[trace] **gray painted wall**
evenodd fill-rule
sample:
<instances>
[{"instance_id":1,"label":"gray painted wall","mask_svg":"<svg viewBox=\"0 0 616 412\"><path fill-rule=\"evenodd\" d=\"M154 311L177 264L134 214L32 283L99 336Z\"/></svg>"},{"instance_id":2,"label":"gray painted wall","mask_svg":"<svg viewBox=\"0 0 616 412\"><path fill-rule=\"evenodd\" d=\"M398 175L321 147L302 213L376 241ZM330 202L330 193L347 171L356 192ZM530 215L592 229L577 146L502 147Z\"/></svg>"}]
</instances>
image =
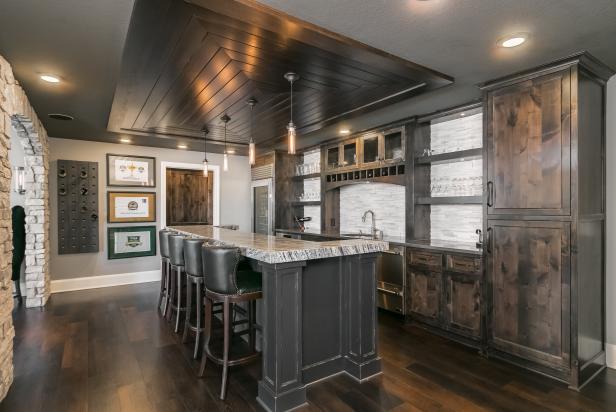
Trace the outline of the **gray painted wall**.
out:
<instances>
[{"instance_id":1,"label":"gray painted wall","mask_svg":"<svg viewBox=\"0 0 616 412\"><path fill-rule=\"evenodd\" d=\"M167 161L200 164L203 159L203 153L182 150L163 149L148 147L51 138L50 143L50 191L51 217L50 221L51 251L50 271L52 280L112 274L118 274L157 270L160 266L159 257L149 257L114 260L107 260L106 233L107 229L106 192L110 190L125 190L125 188L106 188L106 153L152 156L157 158L157 188L157 216L160 216L160 161ZM86 254L58 255L57 238L57 197L56 193L57 181L57 159L95 161L99 163L99 189L100 249L98 253ZM208 154L208 159L212 164L221 166L220 224L240 224L240 230L250 231L250 168L246 156L230 156L229 172L222 172L222 154ZM113 226L127 226L117 224Z\"/></svg>"},{"instance_id":2,"label":"gray painted wall","mask_svg":"<svg viewBox=\"0 0 616 412\"><path fill-rule=\"evenodd\" d=\"M608 81L607 102L607 212L607 290L606 302L608 355L608 363L612 367L616 368L616 75Z\"/></svg>"}]
</instances>

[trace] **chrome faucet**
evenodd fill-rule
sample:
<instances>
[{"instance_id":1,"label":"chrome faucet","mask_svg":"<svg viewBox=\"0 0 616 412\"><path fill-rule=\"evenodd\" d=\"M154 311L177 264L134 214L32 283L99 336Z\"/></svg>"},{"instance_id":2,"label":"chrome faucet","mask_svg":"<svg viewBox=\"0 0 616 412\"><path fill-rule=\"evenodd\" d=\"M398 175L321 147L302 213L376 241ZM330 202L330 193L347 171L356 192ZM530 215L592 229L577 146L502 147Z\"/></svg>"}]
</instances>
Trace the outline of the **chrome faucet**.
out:
<instances>
[{"instance_id":1,"label":"chrome faucet","mask_svg":"<svg viewBox=\"0 0 616 412\"><path fill-rule=\"evenodd\" d=\"M371 213L371 235L373 239L377 239L382 238L382 232L376 228L375 219L375 215L374 211L370 210L368 210L363 214L362 218L362 222L366 222L367 215Z\"/></svg>"}]
</instances>

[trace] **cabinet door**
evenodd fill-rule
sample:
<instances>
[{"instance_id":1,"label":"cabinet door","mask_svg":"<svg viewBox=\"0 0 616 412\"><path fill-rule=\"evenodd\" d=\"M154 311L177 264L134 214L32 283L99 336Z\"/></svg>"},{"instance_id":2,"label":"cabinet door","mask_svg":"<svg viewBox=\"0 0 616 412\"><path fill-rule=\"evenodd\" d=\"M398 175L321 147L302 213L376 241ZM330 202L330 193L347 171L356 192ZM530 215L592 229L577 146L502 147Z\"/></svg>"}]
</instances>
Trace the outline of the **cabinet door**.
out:
<instances>
[{"instance_id":1,"label":"cabinet door","mask_svg":"<svg viewBox=\"0 0 616 412\"><path fill-rule=\"evenodd\" d=\"M387 131L383 133L383 141L381 159L388 161L397 161L404 160L405 144L405 135L404 128L398 128Z\"/></svg>"},{"instance_id":2,"label":"cabinet door","mask_svg":"<svg viewBox=\"0 0 616 412\"><path fill-rule=\"evenodd\" d=\"M487 127L486 131L488 211L489 215L507 214L546 215L570 215L570 74L569 70L530 80L489 92L487 98Z\"/></svg>"},{"instance_id":3,"label":"cabinet door","mask_svg":"<svg viewBox=\"0 0 616 412\"><path fill-rule=\"evenodd\" d=\"M553 367L568 365L570 349L570 335L569 331L570 317L570 223L553 221L514 221L495 220L488 221L487 246L487 266L489 302L489 342L491 346L505 352Z\"/></svg>"},{"instance_id":4,"label":"cabinet door","mask_svg":"<svg viewBox=\"0 0 616 412\"><path fill-rule=\"evenodd\" d=\"M411 316L428 323L438 324L440 319L441 285L442 274L418 269L412 267L407 269L409 290L408 299L407 305Z\"/></svg>"},{"instance_id":5,"label":"cabinet door","mask_svg":"<svg viewBox=\"0 0 616 412\"><path fill-rule=\"evenodd\" d=\"M451 273L444 274L444 292L445 297L444 318L446 327L451 331L469 336L475 338L479 338L481 333L481 277L477 275L466 275Z\"/></svg>"}]
</instances>

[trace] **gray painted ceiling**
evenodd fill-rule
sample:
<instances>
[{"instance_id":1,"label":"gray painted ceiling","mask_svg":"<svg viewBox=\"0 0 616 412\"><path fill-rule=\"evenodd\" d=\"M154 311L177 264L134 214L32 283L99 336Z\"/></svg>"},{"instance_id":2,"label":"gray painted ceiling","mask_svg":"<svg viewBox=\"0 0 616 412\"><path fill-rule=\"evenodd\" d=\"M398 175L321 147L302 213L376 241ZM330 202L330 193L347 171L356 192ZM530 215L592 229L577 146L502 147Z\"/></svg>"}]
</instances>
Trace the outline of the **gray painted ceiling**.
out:
<instances>
[{"instance_id":1,"label":"gray painted ceiling","mask_svg":"<svg viewBox=\"0 0 616 412\"><path fill-rule=\"evenodd\" d=\"M453 76L457 80L454 85L385 108L300 137L300 147L336 137L339 129L345 127L357 131L403 118L461 104L481 97L475 84L547 62L581 50L587 50L612 67L616 67L616 1L612 0L428 0L260 0L261 3L420 64ZM51 136L91 140L117 141L119 137L106 129L124 42L133 4L133 0L2 0L0 4L0 53L12 63L16 77L24 87ZM514 32L528 32L532 36L526 44L513 50L496 47L497 39ZM173 148L174 141L145 137L132 137L133 143ZM42 71L61 75L65 82L55 86L41 82L37 77ZM47 118L47 113L73 114L75 121L64 122Z\"/></svg>"}]
</instances>

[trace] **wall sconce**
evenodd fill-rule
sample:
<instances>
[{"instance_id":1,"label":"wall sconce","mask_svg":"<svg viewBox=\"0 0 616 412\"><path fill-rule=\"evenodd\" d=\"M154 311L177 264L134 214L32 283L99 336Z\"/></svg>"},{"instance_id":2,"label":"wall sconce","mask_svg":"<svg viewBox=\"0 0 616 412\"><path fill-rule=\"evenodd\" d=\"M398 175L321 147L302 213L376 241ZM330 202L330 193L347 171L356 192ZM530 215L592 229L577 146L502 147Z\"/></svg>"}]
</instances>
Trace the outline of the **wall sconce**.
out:
<instances>
[{"instance_id":1,"label":"wall sconce","mask_svg":"<svg viewBox=\"0 0 616 412\"><path fill-rule=\"evenodd\" d=\"M23 167L14 167L13 169L14 181L14 191L22 195L26 193L25 186L25 168Z\"/></svg>"}]
</instances>

